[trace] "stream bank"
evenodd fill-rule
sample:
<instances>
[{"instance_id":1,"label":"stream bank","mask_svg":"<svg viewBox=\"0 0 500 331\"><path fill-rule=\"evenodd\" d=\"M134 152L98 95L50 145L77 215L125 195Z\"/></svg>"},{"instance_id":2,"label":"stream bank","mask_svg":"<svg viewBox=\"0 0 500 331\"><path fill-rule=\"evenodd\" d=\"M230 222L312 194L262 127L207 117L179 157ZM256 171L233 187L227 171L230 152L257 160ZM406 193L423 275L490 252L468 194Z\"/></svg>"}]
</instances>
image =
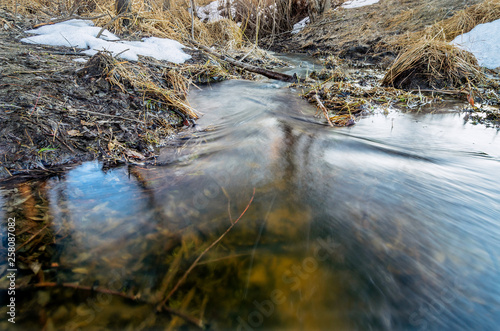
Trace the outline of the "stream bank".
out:
<instances>
[{"instance_id":1,"label":"stream bank","mask_svg":"<svg viewBox=\"0 0 500 331\"><path fill-rule=\"evenodd\" d=\"M0 178L29 177L41 174L53 175L81 161L99 159L108 167L123 164L155 164L159 149L167 144L175 134L192 126L198 116L185 100L190 86L214 83L233 78L256 79L257 75L235 67L220 59L194 49L186 50L194 59L185 65L177 65L145 58L135 65L101 55L86 64L73 62L81 56L75 49L21 44L16 41L27 35L23 32L41 22L38 17L14 15L5 9L0 16L5 23L0 37L4 46L2 53L2 107L5 111L0 118L2 131ZM417 109L421 106L452 96L463 101L468 120L493 126L498 125L499 114L497 108L500 91L497 77L491 71L488 84L472 79L480 72L471 60L471 73L461 74L451 82L459 82L455 86L448 86L448 80L438 86L432 83L408 85L406 90L394 89L390 80L386 87L380 87L385 68L395 58L397 47L392 51L378 47L414 28L422 29L429 20L445 18L464 8L450 3L445 16L433 1L416 7L415 0L397 4L390 0L354 10L340 10L327 13L324 19L312 24L299 34L287 37L286 41L265 45L291 51L308 51L317 57L325 68L303 72L303 79L300 84L292 85L301 95L322 110L326 122L336 126L353 125L360 117L371 113L377 107ZM221 53L270 70L286 71L286 63L257 48L231 48L231 43L242 43L242 37L235 33L231 37L227 32L236 27L234 22L221 21L221 23L211 23L211 28L222 27L225 43L217 45ZM373 34L381 34L376 47L366 47L359 43L354 46L351 34L338 34L333 31L353 31L345 28L355 22L368 32L362 35L368 39ZM409 13L416 17L422 16L426 7L430 10L417 27L410 24L403 29L399 19ZM390 28L382 31L373 12L395 15ZM132 39L139 38L138 32L125 30ZM305 39L313 41L314 48L302 45ZM202 35L203 24L194 26ZM351 51L363 56L350 56ZM378 29L366 28L374 24ZM315 34L323 35L319 40ZM419 67L426 68L425 62ZM421 76L429 76L425 71Z\"/></svg>"}]
</instances>

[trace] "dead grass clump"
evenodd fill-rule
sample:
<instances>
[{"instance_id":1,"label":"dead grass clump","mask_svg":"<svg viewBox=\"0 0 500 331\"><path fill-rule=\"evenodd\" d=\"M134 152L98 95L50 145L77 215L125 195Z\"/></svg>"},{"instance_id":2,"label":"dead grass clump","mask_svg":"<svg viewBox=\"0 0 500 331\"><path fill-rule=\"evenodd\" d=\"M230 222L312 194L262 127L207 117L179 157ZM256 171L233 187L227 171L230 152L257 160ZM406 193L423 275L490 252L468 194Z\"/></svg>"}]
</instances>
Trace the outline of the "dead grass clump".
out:
<instances>
[{"instance_id":1,"label":"dead grass clump","mask_svg":"<svg viewBox=\"0 0 500 331\"><path fill-rule=\"evenodd\" d=\"M87 77L101 77L111 84L119 87L124 92L131 88L142 95L143 101L148 103L155 110L171 110L177 113L182 113L184 117L196 119L198 116L192 107L190 107L186 100L189 81L175 70L166 70L161 74L154 72L147 67L139 63L131 63L127 61L118 61L105 52L100 52L92 57L87 65L83 70Z\"/></svg>"},{"instance_id":2,"label":"dead grass clump","mask_svg":"<svg viewBox=\"0 0 500 331\"><path fill-rule=\"evenodd\" d=\"M197 119L199 117L191 106L187 103L186 98L188 87L188 81L175 70L165 70L160 77L144 66L127 62L117 62L109 73L109 81L123 90L126 90L126 86L130 85L143 95L143 99L148 101L150 104L154 104L156 109L166 109L179 111L189 118Z\"/></svg>"},{"instance_id":3,"label":"dead grass clump","mask_svg":"<svg viewBox=\"0 0 500 331\"><path fill-rule=\"evenodd\" d=\"M241 22L241 26L244 33L248 38L252 39L255 37L264 37L292 30L293 24L308 16L309 1L303 0L235 0L233 4L234 12L232 19L237 22Z\"/></svg>"},{"instance_id":4,"label":"dead grass clump","mask_svg":"<svg viewBox=\"0 0 500 331\"><path fill-rule=\"evenodd\" d=\"M223 19L215 22L206 23L206 28L209 34L214 40L217 44L227 46L231 48L239 48L244 42L243 38L243 34L239 26L233 21L229 19Z\"/></svg>"},{"instance_id":5,"label":"dead grass clump","mask_svg":"<svg viewBox=\"0 0 500 331\"><path fill-rule=\"evenodd\" d=\"M209 62L203 65L196 64L192 65L184 65L179 67L179 72L191 82L195 84L204 84L220 82L229 79L238 77L233 75L225 68L221 65L213 64Z\"/></svg>"},{"instance_id":6,"label":"dead grass clump","mask_svg":"<svg viewBox=\"0 0 500 331\"><path fill-rule=\"evenodd\" d=\"M325 82L319 86L315 86L308 92L302 95L311 103L318 104L318 98L327 110L335 115L353 115L361 113L363 110L363 106L366 102L366 100L360 96L364 94L364 92L351 84L339 82L331 83L333 82Z\"/></svg>"},{"instance_id":7,"label":"dead grass clump","mask_svg":"<svg viewBox=\"0 0 500 331\"><path fill-rule=\"evenodd\" d=\"M343 82L348 80L348 76L345 71L342 70L338 68L336 69L323 69L318 72L314 71L309 74L309 77L316 80L326 80L336 82Z\"/></svg>"},{"instance_id":8,"label":"dead grass clump","mask_svg":"<svg viewBox=\"0 0 500 331\"><path fill-rule=\"evenodd\" d=\"M417 88L431 88L460 87L467 84L476 84L485 79L484 75L481 71L474 56L470 53L460 49L444 41L433 39L424 38L417 43L410 46L399 55L387 72L382 81L382 85L408 89Z\"/></svg>"}]
</instances>

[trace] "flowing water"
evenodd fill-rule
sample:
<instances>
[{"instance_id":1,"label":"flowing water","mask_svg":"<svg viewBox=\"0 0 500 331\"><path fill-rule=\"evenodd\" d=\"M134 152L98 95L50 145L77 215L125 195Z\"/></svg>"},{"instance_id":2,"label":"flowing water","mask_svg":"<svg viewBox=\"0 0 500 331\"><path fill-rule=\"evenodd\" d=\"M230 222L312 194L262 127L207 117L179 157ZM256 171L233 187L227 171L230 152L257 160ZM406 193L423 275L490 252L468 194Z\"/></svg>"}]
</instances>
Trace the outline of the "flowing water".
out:
<instances>
[{"instance_id":1,"label":"flowing water","mask_svg":"<svg viewBox=\"0 0 500 331\"><path fill-rule=\"evenodd\" d=\"M2 217L50 223L51 244L36 248L40 257L18 262L23 270L17 285L28 286L19 296L17 328L76 329L175 329L185 325L185 320L156 312L156 303L166 296L196 258L243 214L231 231L201 259L166 304L208 322L213 329L267 330L290 329L315 330L497 330L500 323L500 142L497 130L465 124L453 105L432 113L394 113L369 115L350 128L329 128L313 117L316 109L298 97L296 92L276 82L228 81L191 92L190 103L204 114L194 131L178 139L161 152L158 168L125 167L103 171L97 163L85 163L59 178L25 184L1 192ZM140 300L136 301L73 288L53 287L30 288L24 279L110 289ZM29 275L40 270L39 262L45 275L34 280ZM254 199L245 213L247 207L255 189Z\"/></svg>"}]
</instances>

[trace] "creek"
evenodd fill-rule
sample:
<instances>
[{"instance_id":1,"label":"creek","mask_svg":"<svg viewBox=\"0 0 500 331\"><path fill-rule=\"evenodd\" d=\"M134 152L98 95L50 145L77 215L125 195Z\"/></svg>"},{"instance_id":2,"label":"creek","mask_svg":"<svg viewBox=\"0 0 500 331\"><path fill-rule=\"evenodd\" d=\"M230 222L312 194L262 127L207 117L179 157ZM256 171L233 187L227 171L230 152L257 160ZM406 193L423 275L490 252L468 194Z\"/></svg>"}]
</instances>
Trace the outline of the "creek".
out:
<instances>
[{"instance_id":1,"label":"creek","mask_svg":"<svg viewBox=\"0 0 500 331\"><path fill-rule=\"evenodd\" d=\"M255 188L255 199L234 228L200 260L169 304L173 307L209 322L214 329L386 330L391 329L422 330L495 330L500 324L500 141L497 130L464 123L458 106L451 103L421 112L376 112L359 120L353 128L330 128L313 116L317 110L282 83L267 80L258 82L233 80L191 90L189 103L203 115L193 130L175 139L160 154L157 167L147 168L131 166L103 171L96 161L82 164L61 177L31 183L27 196L24 188L0 191L1 218L14 217L18 220L48 216L56 243L50 248L52 268L45 272L47 281L104 287L150 300L168 291L205 247L218 238L245 209ZM91 294L65 289L42 288L25 292L19 310L17 328L40 328L48 322L56 329L175 329L185 324L181 319L165 320L149 305L113 297L101 302Z\"/></svg>"}]
</instances>

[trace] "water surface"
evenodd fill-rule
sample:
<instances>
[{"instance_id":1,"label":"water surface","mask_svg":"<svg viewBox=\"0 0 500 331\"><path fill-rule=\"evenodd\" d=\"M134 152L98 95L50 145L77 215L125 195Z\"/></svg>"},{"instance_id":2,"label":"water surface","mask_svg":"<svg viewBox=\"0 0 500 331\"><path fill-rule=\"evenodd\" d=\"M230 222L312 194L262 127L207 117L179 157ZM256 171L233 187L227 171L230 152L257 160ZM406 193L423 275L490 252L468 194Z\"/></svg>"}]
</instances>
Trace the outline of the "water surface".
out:
<instances>
[{"instance_id":1,"label":"water surface","mask_svg":"<svg viewBox=\"0 0 500 331\"><path fill-rule=\"evenodd\" d=\"M228 81L191 92L190 104L204 114L195 131L176 140L160 154L159 168L123 167L104 172L97 163L85 163L59 178L25 184L2 192L3 218L32 219L47 217L55 244L46 246L53 266L43 265L45 281L109 288L141 299L140 303L114 297L98 300L95 294L73 289L43 288L23 292L26 297L16 328L50 326L59 329L150 329L179 328L185 321L155 312L154 302L161 301L204 248L217 239L244 210L256 189L252 204L235 227L204 257L167 304L210 323L213 329L394 330L496 330L500 322L500 187L497 174L500 170L500 143L497 130L464 124L461 114L451 107L430 112L371 114L350 128L329 128L313 117L316 109L297 97L297 93L276 82ZM26 280L35 260L24 261Z\"/></svg>"}]
</instances>

